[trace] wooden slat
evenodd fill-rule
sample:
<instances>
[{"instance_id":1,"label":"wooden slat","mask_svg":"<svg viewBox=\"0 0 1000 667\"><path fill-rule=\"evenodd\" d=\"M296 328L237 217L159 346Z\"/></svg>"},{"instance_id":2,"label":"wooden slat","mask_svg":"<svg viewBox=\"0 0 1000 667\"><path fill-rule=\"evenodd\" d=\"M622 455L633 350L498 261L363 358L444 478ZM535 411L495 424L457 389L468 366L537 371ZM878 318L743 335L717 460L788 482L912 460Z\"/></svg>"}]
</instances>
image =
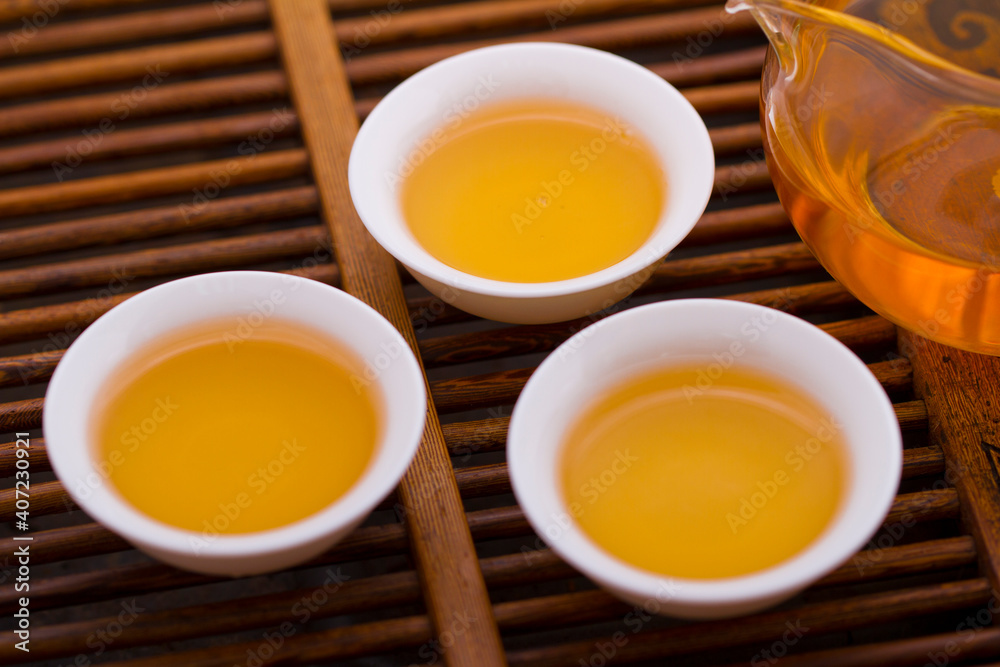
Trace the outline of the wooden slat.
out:
<instances>
[{"instance_id":1,"label":"wooden slat","mask_svg":"<svg viewBox=\"0 0 1000 667\"><path fill-rule=\"evenodd\" d=\"M744 152L762 147L762 140L760 127L758 122L753 122L736 125L711 128L709 134L716 155L723 155L738 152Z\"/></svg>"},{"instance_id":2,"label":"wooden slat","mask_svg":"<svg viewBox=\"0 0 1000 667\"><path fill-rule=\"evenodd\" d=\"M835 571L818 581L815 585L821 587L828 587L920 573L934 570L955 568L974 564L977 556L974 540L968 536L955 537L901 546L893 546L861 551Z\"/></svg>"},{"instance_id":3,"label":"wooden slat","mask_svg":"<svg viewBox=\"0 0 1000 667\"><path fill-rule=\"evenodd\" d=\"M723 622L703 623L635 634L616 653L626 661L689 654L703 648L736 647L779 637L797 622L818 635L864 627L881 619L902 620L942 610L962 609L985 601L989 596L988 583L981 578L861 596L844 601L840 600L812 604L797 610L781 610ZM422 617L406 617L291 636L283 647L283 664L303 665L416 646L427 640L431 625ZM631 609L602 591L585 591L495 604L494 612L502 628L510 630L544 629L591 621L622 619ZM511 665L551 666L573 664L582 656L590 656L595 650L595 639L613 642L610 637L596 637L571 643L536 649L515 650L510 653ZM259 641L176 653L169 657L191 667L212 667L232 664L259 645ZM164 667L175 664L165 658L131 659L120 664L129 667Z\"/></svg>"},{"instance_id":4,"label":"wooden slat","mask_svg":"<svg viewBox=\"0 0 1000 667\"><path fill-rule=\"evenodd\" d=\"M127 92L120 91L82 95L63 99L21 104L0 109L0 137L20 136L25 134L70 127L87 129L92 132L101 130L102 122L106 129L117 128L122 122L173 113L205 111L242 104L263 103L284 100L287 96L287 83L281 71L263 71L253 73L174 83L166 82L146 92L142 99L134 102Z\"/></svg>"},{"instance_id":5,"label":"wooden slat","mask_svg":"<svg viewBox=\"0 0 1000 667\"><path fill-rule=\"evenodd\" d=\"M40 11L44 11L41 0L6 0L0 7L0 21L14 21L18 19L30 17ZM77 12L89 9L99 9L125 7L145 3L149 0L64 0L60 5L60 11ZM48 15L52 13L51 9L45 14Z\"/></svg>"},{"instance_id":6,"label":"wooden slat","mask_svg":"<svg viewBox=\"0 0 1000 667\"><path fill-rule=\"evenodd\" d=\"M147 4L151 0L60 0L60 9L74 15L86 10L99 10L129 8L134 5ZM0 21L12 21L31 16L41 9L41 0L6 0L0 7ZM385 0L329 0L328 5L334 13L351 12L384 8ZM218 6L220 12L227 12L236 2L230 3L223 0L224 4ZM408 5L418 5L434 0L407 0Z\"/></svg>"},{"instance_id":7,"label":"wooden slat","mask_svg":"<svg viewBox=\"0 0 1000 667\"><path fill-rule=\"evenodd\" d=\"M31 446L27 448L29 467L32 473L50 471L51 467L47 454L44 438L33 437L29 440ZM15 473L17 457L16 452L16 441L0 444L0 477L13 477Z\"/></svg>"},{"instance_id":8,"label":"wooden slat","mask_svg":"<svg viewBox=\"0 0 1000 667\"><path fill-rule=\"evenodd\" d=\"M862 308L859 301L839 283L829 280L824 282L773 288L733 294L719 294L720 289L713 289L710 296L747 302L778 309L794 315L808 315L814 313L826 313L848 307L856 310ZM469 314L442 303L440 299L432 297L416 297L409 300L412 318L419 334L434 326L468 321L474 318ZM629 297L608 311L593 314L592 319L596 320L613 312L617 312L629 306L632 301ZM657 293L648 281L635 292L636 296ZM684 290L683 282L679 282L675 290ZM4 330L0 321L0 334Z\"/></svg>"},{"instance_id":9,"label":"wooden slat","mask_svg":"<svg viewBox=\"0 0 1000 667\"><path fill-rule=\"evenodd\" d=\"M990 598L990 585L984 578L904 590L873 594L842 600L812 604L792 610L768 612L739 619L647 631L630 636L630 641L618 650L618 659L631 661L689 654L700 650L741 645L752 645L777 639L789 629L787 625L810 628L810 637L941 611L964 608L985 603ZM595 641L610 641L610 637L593 637L583 640L539 648L513 651L509 654L511 665L542 667L569 664L578 656L591 655ZM863 653L864 646L855 649L854 654ZM840 664L854 664L849 658Z\"/></svg>"},{"instance_id":10,"label":"wooden slat","mask_svg":"<svg viewBox=\"0 0 1000 667\"><path fill-rule=\"evenodd\" d=\"M509 417L496 417L486 419L448 424L443 425L442 429L450 452L453 456L465 458L473 454L482 452L497 451L505 446Z\"/></svg>"},{"instance_id":11,"label":"wooden slat","mask_svg":"<svg viewBox=\"0 0 1000 667\"><path fill-rule=\"evenodd\" d=\"M720 20L723 10L721 6L675 12L645 17L621 19L520 35L511 38L468 41L455 44L434 45L373 54L351 60L345 66L351 82L357 85L399 80L445 58L473 49L500 43L526 41L567 42L609 50L631 48L684 40L688 36L706 29L706 24ZM756 33L758 29L752 18L745 13L726 18L724 33L731 36ZM754 92L755 100L760 87Z\"/></svg>"},{"instance_id":12,"label":"wooden slat","mask_svg":"<svg viewBox=\"0 0 1000 667\"><path fill-rule=\"evenodd\" d=\"M222 229L245 223L285 219L315 213L318 207L318 199L314 187L309 186L236 197L219 197L189 211L173 205L83 219L64 221L43 225L33 225L0 232L0 259L29 256L44 253L101 245L109 245L136 240L156 238L165 235Z\"/></svg>"},{"instance_id":13,"label":"wooden slat","mask_svg":"<svg viewBox=\"0 0 1000 667\"><path fill-rule=\"evenodd\" d=\"M840 308L860 305L857 299L838 283L831 281L780 288L776 288L733 294L721 294L719 298L748 302L778 309L791 314L803 316L814 313L834 311Z\"/></svg>"},{"instance_id":14,"label":"wooden slat","mask_svg":"<svg viewBox=\"0 0 1000 667\"><path fill-rule=\"evenodd\" d=\"M8 298L28 294L41 294L56 291L111 284L116 292L122 291L134 280L157 276L182 274L208 270L238 267L252 264L328 253L329 239L325 229L318 225L153 249L0 272L0 297Z\"/></svg>"},{"instance_id":15,"label":"wooden slat","mask_svg":"<svg viewBox=\"0 0 1000 667\"><path fill-rule=\"evenodd\" d=\"M737 78L759 78L767 47L760 46L717 54L701 55L695 58L682 57L677 60L647 65L650 69L675 85L684 86L709 84Z\"/></svg>"},{"instance_id":16,"label":"wooden slat","mask_svg":"<svg viewBox=\"0 0 1000 667\"><path fill-rule=\"evenodd\" d=\"M42 352L3 358L0 358L0 387L26 385L46 381L51 375L62 356L63 350L59 350Z\"/></svg>"},{"instance_id":17,"label":"wooden slat","mask_svg":"<svg viewBox=\"0 0 1000 667\"><path fill-rule=\"evenodd\" d=\"M297 177L305 174L308 167L306 152L300 149L290 149L215 160L194 164L157 168L117 175L96 177L53 184L0 190L0 209L10 216L43 213L100 204L127 202L150 197L190 192L190 199L180 204L191 215L200 208L202 200L212 199L203 192L220 192L229 187Z\"/></svg>"},{"instance_id":18,"label":"wooden slat","mask_svg":"<svg viewBox=\"0 0 1000 667\"><path fill-rule=\"evenodd\" d=\"M121 157L208 147L233 142L244 151L260 145L262 136L266 142L298 134L298 117L292 109L285 109L166 124L143 128L92 133L88 136L54 139L0 149L0 174L8 173L43 167L52 171L61 181L79 161L89 164ZM752 149L761 145L759 124L753 123L708 130L717 155Z\"/></svg>"},{"instance_id":19,"label":"wooden slat","mask_svg":"<svg viewBox=\"0 0 1000 667\"><path fill-rule=\"evenodd\" d=\"M431 394L438 409L442 414L495 406L513 404L527 380L533 372L535 368L522 368L434 381L430 384Z\"/></svg>"},{"instance_id":20,"label":"wooden slat","mask_svg":"<svg viewBox=\"0 0 1000 667\"><path fill-rule=\"evenodd\" d=\"M322 0L272 0L271 7L276 31L320 197L322 210L333 240L344 289L372 305L400 330L416 352L416 339L394 261L367 232L352 206L347 179L347 161L358 123L344 66L333 45L333 26ZM446 631L458 613L472 619L466 632L456 638L444 657L447 665L504 665L505 659L462 506L436 410L429 405L423 441L398 490L405 513L414 556L423 583L425 600L434 628L440 633Z\"/></svg>"},{"instance_id":21,"label":"wooden slat","mask_svg":"<svg viewBox=\"0 0 1000 667\"><path fill-rule=\"evenodd\" d=\"M890 344L895 334L895 328L891 323L879 316L869 316L856 319L822 324L819 327L855 351L881 348Z\"/></svg>"},{"instance_id":22,"label":"wooden slat","mask_svg":"<svg viewBox=\"0 0 1000 667\"><path fill-rule=\"evenodd\" d=\"M922 400L918 400L894 404L894 409L897 419L900 423L901 428L904 432L924 429L927 425L928 421L928 415L926 405Z\"/></svg>"},{"instance_id":23,"label":"wooden slat","mask_svg":"<svg viewBox=\"0 0 1000 667\"><path fill-rule=\"evenodd\" d=\"M139 589L152 591L182 585L194 575L160 564L146 562L142 567L150 568L127 579L118 579L115 570L101 570L71 575L69 579L55 579L49 584L40 584L35 590L39 605L56 604L60 597L82 596L93 600L110 598ZM47 530L33 533L32 564L40 564L123 551L130 548L126 542L97 524L89 523L71 527ZM305 568L403 553L407 547L407 534L402 524L391 523L364 527L354 531L328 552L301 566ZM518 507L501 507L492 509L468 512L465 517L470 532L477 541L529 535L532 530ZM0 612L13 609L19 596L12 588L0 590ZM150 580L144 584L140 581L145 575ZM49 602L40 602L46 595Z\"/></svg>"},{"instance_id":24,"label":"wooden slat","mask_svg":"<svg viewBox=\"0 0 1000 667\"><path fill-rule=\"evenodd\" d=\"M84 300L7 312L0 320L0 341L8 342L36 338L49 334L47 345L67 346L72 337L81 332L83 328L116 305L136 294L136 292L125 292L118 294L101 296ZM318 263L313 255L303 259L303 265L283 272L308 278L335 285L339 282L339 273L335 265ZM101 290L108 293L113 290Z\"/></svg>"},{"instance_id":25,"label":"wooden slat","mask_svg":"<svg viewBox=\"0 0 1000 667\"><path fill-rule=\"evenodd\" d=\"M143 47L102 54L10 67L0 71L0 96L7 98L110 82L136 80L155 76L157 85L172 74L263 62L274 58L276 46L271 32L260 31L172 44ZM548 41L569 42L607 49L631 48L674 40L683 40L686 35L703 30L707 22L720 20L721 8L712 7L574 26L506 38L469 41L458 44L428 46L374 54L348 61L345 68L350 81L356 85L376 83L402 78L446 57L482 46L511 41ZM725 32L731 35L756 32L756 22L745 13L725 21Z\"/></svg>"},{"instance_id":26,"label":"wooden slat","mask_svg":"<svg viewBox=\"0 0 1000 667\"><path fill-rule=\"evenodd\" d=\"M60 481L51 481L32 484L29 491L31 516L35 517L76 510L76 504L70 500ZM13 521L15 514L15 488L0 489L0 516L4 522Z\"/></svg>"},{"instance_id":27,"label":"wooden slat","mask_svg":"<svg viewBox=\"0 0 1000 667\"><path fill-rule=\"evenodd\" d=\"M750 160L739 164L716 167L713 195L725 201L736 193L773 188L766 163L762 160Z\"/></svg>"},{"instance_id":28,"label":"wooden slat","mask_svg":"<svg viewBox=\"0 0 1000 667\"><path fill-rule=\"evenodd\" d=\"M889 525L905 521L925 521L956 518L960 512L959 498L955 490L950 487L940 489L931 489L915 493L902 494L897 496L883 523Z\"/></svg>"},{"instance_id":29,"label":"wooden slat","mask_svg":"<svg viewBox=\"0 0 1000 667\"><path fill-rule=\"evenodd\" d=\"M505 462L480 466L468 467L455 471L456 483L462 498L473 498L510 493L510 483ZM31 490L31 513L34 517L74 511L79 508L59 481L35 483ZM0 489L0 520L7 521L13 520L15 511L15 489ZM398 507L398 498L393 493L376 508L392 510ZM38 446L33 442L32 447Z\"/></svg>"},{"instance_id":30,"label":"wooden slat","mask_svg":"<svg viewBox=\"0 0 1000 667\"><path fill-rule=\"evenodd\" d=\"M43 167L52 171L61 181L79 161L88 164L122 157L188 149L201 149L231 142L244 152L262 144L261 138L266 138L266 142L294 135L298 131L297 118L289 108L275 111L252 113L180 123L163 124L152 127L101 132L99 127L90 134L44 141L0 149L0 174L8 173Z\"/></svg>"},{"instance_id":31,"label":"wooden slat","mask_svg":"<svg viewBox=\"0 0 1000 667\"><path fill-rule=\"evenodd\" d=\"M943 664L975 664L981 667L987 667L987 663L977 662L1000 654L1000 628L982 627L977 625L963 628L958 632L930 635L885 642L861 644L849 647L816 651L798 655L789 655L781 659L780 667L842 667L847 664L853 667L921 667L934 666L934 660ZM734 663L726 667L742 667L747 663Z\"/></svg>"},{"instance_id":32,"label":"wooden slat","mask_svg":"<svg viewBox=\"0 0 1000 667\"><path fill-rule=\"evenodd\" d=\"M408 571L337 582L335 592L324 586L286 591L161 611L150 610L134 619L127 632L116 638L116 648L126 648L278 625L288 619L288 611L296 602L326 595L328 601L317 605L310 618L318 619L415 603L420 599L419 579L414 571ZM101 571L46 580L38 592L39 608L66 606L75 602L114 597L115 593L135 594L161 588L199 585L224 580L175 570L167 566L143 563L117 568L115 573ZM525 567L525 557L519 553L483 559L480 566L489 587L513 586L578 576L574 570L547 551L532 556L530 569ZM106 627L112 618L82 620L39 628L34 659L45 659L87 651L86 642L96 628ZM17 655L12 645L0 645L0 661ZM339 568L330 566L323 574L327 577L338 574ZM177 617L203 619L198 623L187 623ZM951 553L938 548L942 554ZM900 560L890 555L887 559Z\"/></svg>"},{"instance_id":33,"label":"wooden slat","mask_svg":"<svg viewBox=\"0 0 1000 667\"><path fill-rule=\"evenodd\" d=\"M904 450L903 457L903 468L902 475L904 479L914 477L941 473L945 471L946 461L943 451L937 446L929 446L927 447L913 448Z\"/></svg>"},{"instance_id":34,"label":"wooden slat","mask_svg":"<svg viewBox=\"0 0 1000 667\"><path fill-rule=\"evenodd\" d=\"M422 340L419 345L424 362L428 368L551 351L570 336L592 324L594 320L586 318L576 320L544 325L518 326L449 335ZM863 349L887 345L895 341L896 333L894 325L877 315L864 318L825 324L820 327L850 347Z\"/></svg>"},{"instance_id":35,"label":"wooden slat","mask_svg":"<svg viewBox=\"0 0 1000 667\"><path fill-rule=\"evenodd\" d=\"M820 265L805 245L800 242L791 243L684 259L668 259L640 289L645 293L657 292L671 289L687 289L731 283L815 270L819 269Z\"/></svg>"},{"instance_id":36,"label":"wooden slat","mask_svg":"<svg viewBox=\"0 0 1000 667\"><path fill-rule=\"evenodd\" d=\"M265 0L242 0L237 3L207 3L180 8L137 12L99 18L59 22L47 26L29 39L21 40L9 39L0 43L0 58L55 53L83 48L104 47L115 44L189 35L222 28L265 22L269 18Z\"/></svg>"},{"instance_id":37,"label":"wooden slat","mask_svg":"<svg viewBox=\"0 0 1000 667\"><path fill-rule=\"evenodd\" d=\"M708 86L682 91L687 100L703 115L722 112L743 111L751 111L757 108L759 103L759 82L739 82L737 83Z\"/></svg>"},{"instance_id":38,"label":"wooden slat","mask_svg":"<svg viewBox=\"0 0 1000 667\"><path fill-rule=\"evenodd\" d=\"M459 35L466 36L477 32L516 29L520 31L543 28L554 29L596 17L605 17L636 12L662 11L710 5L718 0L588 0L574 4L572 12L566 12L565 0L522 0L515 2L504 0L486 0L475 2L467 2L398 13L376 33L363 40L357 38L359 31L363 34L365 23L371 21L371 17L347 18L335 21L336 35L346 59L350 60L368 47L403 41L408 42Z\"/></svg>"},{"instance_id":39,"label":"wooden slat","mask_svg":"<svg viewBox=\"0 0 1000 667\"><path fill-rule=\"evenodd\" d=\"M0 433L10 433L24 431L37 428L41 425L43 398L14 401L7 403L0 403Z\"/></svg>"},{"instance_id":40,"label":"wooden slat","mask_svg":"<svg viewBox=\"0 0 1000 667\"><path fill-rule=\"evenodd\" d=\"M963 502L966 526L976 539L983 572L990 580L995 589L1000 590L1000 494L1000 389L996 386L1000 374L1000 359L971 353L944 346L900 329L900 351L913 361L914 393L926 403L929 417L931 441L941 447L949 463L951 482L956 486Z\"/></svg>"},{"instance_id":41,"label":"wooden slat","mask_svg":"<svg viewBox=\"0 0 1000 667\"><path fill-rule=\"evenodd\" d=\"M408 11L391 15L392 21L379 20L379 31L364 31L373 18L369 15L339 20L336 25L336 35L347 57L373 45L462 34L472 31L516 28L523 29L550 26L555 15L561 22L575 22L588 17L713 4L714 0L589 0L576 6L570 15L560 11L562 0L524 0L517 2L499 0L435 7L424 10L412 9L417 2L407 0ZM174 9L144 11L88 20L52 24L26 40L10 40L0 45L0 58L58 52L141 41L147 39L187 36L221 28L265 22L269 16L265 0L242 0L237 3L208 3ZM385 11L384 4L376 7Z\"/></svg>"},{"instance_id":42,"label":"wooden slat","mask_svg":"<svg viewBox=\"0 0 1000 667\"><path fill-rule=\"evenodd\" d=\"M116 641L116 648L127 648L277 625L287 619L287 609L325 588L313 589L301 589L164 611L150 611L139 616ZM974 542L968 536L857 554L857 560L872 564L861 569L852 563L846 564L820 582L823 586L925 572L968 564L975 559ZM418 578L414 572L402 572L346 581L338 585L335 595L330 594L326 603L317 605L314 619L411 603L419 599ZM574 570L547 549L527 553L520 553L483 559L480 565L489 586L513 586L577 576ZM106 627L114 618L98 618L41 627L34 638L38 643L34 658L45 659L86 651L85 641L97 628ZM119 581L99 576L89 586L94 592L109 584L136 594L136 588L122 585L120 579L144 585L141 590L148 590L148 583L159 581L163 577L153 569L169 567L144 565L119 567ZM216 579L171 571L173 586L207 583ZM61 605L69 604L86 593L78 589L71 598L66 589L59 594ZM45 586L40 592L41 608L47 608L55 594ZM0 646L0 660L16 655L11 645ZM177 622L179 611L183 617L196 617L205 620L197 624ZM335 576L337 569L326 570Z\"/></svg>"},{"instance_id":43,"label":"wooden slat","mask_svg":"<svg viewBox=\"0 0 1000 667\"><path fill-rule=\"evenodd\" d=\"M904 359L874 363L867 366L886 391L890 393L903 391L912 387L912 368L908 360Z\"/></svg>"},{"instance_id":44,"label":"wooden slat","mask_svg":"<svg viewBox=\"0 0 1000 667\"><path fill-rule=\"evenodd\" d=\"M48 92L67 90L105 83L127 81L136 83L146 90L157 87L175 74L263 62L274 58L276 51L274 36L270 31L258 31L237 35L170 44L149 46L113 52L0 68L0 100Z\"/></svg>"},{"instance_id":45,"label":"wooden slat","mask_svg":"<svg viewBox=\"0 0 1000 667\"><path fill-rule=\"evenodd\" d=\"M791 233L793 229L789 220L780 204L774 203L712 211L704 214L694 228L682 242L680 247L726 242L773 235Z\"/></svg>"},{"instance_id":46,"label":"wooden slat","mask_svg":"<svg viewBox=\"0 0 1000 667\"><path fill-rule=\"evenodd\" d=\"M188 111L204 111L230 107L235 105L281 101L287 97L287 82L281 72L264 71L256 73L211 78L207 80L164 84L148 91L141 100L134 103L127 93L120 92L85 95L56 100L22 104L0 109L0 138L71 127L82 127L89 132L106 138L124 122ZM684 89L685 96L697 110L705 114L731 110L754 110L757 105L757 86L747 86L744 82ZM378 102L380 98L363 98L354 102L355 111L362 120ZM75 140L79 141L86 136L80 134ZM720 77L728 72L719 70Z\"/></svg>"}]
</instances>

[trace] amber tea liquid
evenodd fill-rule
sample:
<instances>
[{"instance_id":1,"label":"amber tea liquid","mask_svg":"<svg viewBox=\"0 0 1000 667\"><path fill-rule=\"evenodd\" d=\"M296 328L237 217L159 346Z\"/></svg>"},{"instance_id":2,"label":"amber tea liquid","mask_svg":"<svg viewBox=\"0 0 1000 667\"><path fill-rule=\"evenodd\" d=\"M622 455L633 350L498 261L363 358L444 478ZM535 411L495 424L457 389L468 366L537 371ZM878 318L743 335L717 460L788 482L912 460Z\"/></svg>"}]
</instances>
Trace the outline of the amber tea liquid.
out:
<instances>
[{"instance_id":1,"label":"amber tea liquid","mask_svg":"<svg viewBox=\"0 0 1000 667\"><path fill-rule=\"evenodd\" d=\"M957 76L918 59L914 69L892 48L838 29L804 20L788 46L799 71L789 80L773 60L765 69L765 144L776 189L798 232L828 270L858 298L888 319L938 341L976 351L1000 355L1000 88L1000 81ZM862 0L848 4L845 12L872 21L965 68L992 77L1000 77L1000 3L969 5L948 0L907 1Z\"/></svg>"},{"instance_id":2,"label":"amber tea liquid","mask_svg":"<svg viewBox=\"0 0 1000 667\"><path fill-rule=\"evenodd\" d=\"M665 575L704 579L745 575L775 566L802 551L822 534L837 512L849 482L847 441L833 419L804 392L780 379L752 369L730 368L709 386L699 385L700 366L686 365L648 370L613 387L588 406L563 443L561 467L562 489L568 510L583 531L607 552L634 566Z\"/></svg>"}]
</instances>

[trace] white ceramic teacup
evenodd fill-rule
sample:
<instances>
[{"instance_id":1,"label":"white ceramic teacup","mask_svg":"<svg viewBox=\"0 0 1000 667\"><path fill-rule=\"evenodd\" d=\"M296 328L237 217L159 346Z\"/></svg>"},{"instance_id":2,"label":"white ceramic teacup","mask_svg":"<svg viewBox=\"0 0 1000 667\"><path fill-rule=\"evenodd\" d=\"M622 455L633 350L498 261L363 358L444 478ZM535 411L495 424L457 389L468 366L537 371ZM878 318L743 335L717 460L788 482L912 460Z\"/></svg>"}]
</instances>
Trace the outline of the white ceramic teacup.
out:
<instances>
[{"instance_id":1,"label":"white ceramic teacup","mask_svg":"<svg viewBox=\"0 0 1000 667\"><path fill-rule=\"evenodd\" d=\"M761 306L719 299L689 299L642 306L609 317L579 332L550 354L531 377L517 401L509 426L507 450L512 487L521 506L534 529L562 558L607 590L627 601L667 615L689 618L719 618L749 613L784 601L844 563L870 540L891 507L899 483L902 461L901 433L892 405L878 381L862 361L835 338L799 318ZM736 365L774 375L813 398L841 428L848 451L848 486L834 518L818 538L796 555L772 567L743 576L700 580L665 576L635 567L609 554L588 537L572 519L560 487L560 452L568 429L601 394L634 374L672 364L702 364L711 378ZM650 526L650 530L669 530L668 526Z\"/></svg>"},{"instance_id":2,"label":"white ceramic teacup","mask_svg":"<svg viewBox=\"0 0 1000 667\"><path fill-rule=\"evenodd\" d=\"M355 207L370 233L431 292L448 304L486 318L517 323L544 323L573 319L608 307L626 297L650 275L651 269L685 237L703 213L714 183L714 154L707 130L698 113L674 87L645 68L618 56L590 48L556 43L517 43L474 50L436 63L399 84L377 105L361 127L352 150L349 167L350 190ZM435 147L434 130L460 121L478 108L510 99L551 98L576 102L601 111L648 139L666 178L667 198L652 236L627 258L605 269L576 278L544 283L515 283L482 278L450 267L427 252L414 238L400 209L399 184Z\"/></svg>"},{"instance_id":3,"label":"white ceramic teacup","mask_svg":"<svg viewBox=\"0 0 1000 667\"><path fill-rule=\"evenodd\" d=\"M148 554L177 567L213 575L247 575L287 568L320 554L356 527L395 487L414 456L423 431L426 403L423 377L413 353L399 332L371 307L338 289L304 278L270 272L240 271L205 274L169 282L145 291L110 310L87 328L65 353L48 386L43 419L48 453L53 468L72 498L88 515ZM118 493L108 478L109 462L99 460L92 427L96 400L117 368L139 349L169 333L194 324L229 316L250 323L272 317L325 334L375 369L370 379L383 399L382 425L375 455L360 478L342 497L313 515L282 527L253 533L213 535L170 526L136 510ZM184 479L175 480L179 492L183 492Z\"/></svg>"}]
</instances>

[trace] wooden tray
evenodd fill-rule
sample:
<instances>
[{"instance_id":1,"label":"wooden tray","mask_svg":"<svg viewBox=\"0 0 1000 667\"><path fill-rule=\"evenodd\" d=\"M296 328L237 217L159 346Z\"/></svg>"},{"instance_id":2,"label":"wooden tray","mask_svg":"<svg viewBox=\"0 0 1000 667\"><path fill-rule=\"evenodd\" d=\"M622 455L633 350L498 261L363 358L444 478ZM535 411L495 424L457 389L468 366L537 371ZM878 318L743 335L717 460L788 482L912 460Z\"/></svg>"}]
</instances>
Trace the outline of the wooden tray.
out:
<instances>
[{"instance_id":1,"label":"wooden tray","mask_svg":"<svg viewBox=\"0 0 1000 667\"><path fill-rule=\"evenodd\" d=\"M1000 407L998 362L915 339L873 315L824 273L793 232L776 199L762 157L756 105L765 41L747 15L729 17L711 0L499 0L442 4L434 0L226 0L169 3L142 0L9 0L0 4L0 262L0 468L3 476L2 663L224 666L269 664L594 666L627 661L654 665L906 665L981 664L1000 652L1000 632L992 627L1000 554L996 450ZM723 623L681 623L617 603L555 557L531 531L512 497L502 452L509 409L538 360L588 321L542 326L512 326L476 320L428 296L366 234L350 205L345 163L358 122L391 86L426 65L469 48L509 40L566 41L607 49L635 59L680 87L710 125L718 160L716 193L698 228L623 307L691 295L731 298L779 307L820 325L860 354L893 398L906 441L904 481L885 527L866 550L802 595L775 610ZM385 313L420 351L434 405L420 454L398 490L368 522L333 550L303 567L269 576L225 581L182 572L147 559L77 510L48 467L40 424L45 383L71 339L104 311L144 288L179 276L234 267L290 271L345 288ZM16 530L14 484L16 432L31 434L30 530ZM12 612L29 596L30 654L14 649ZM30 543L30 593L18 592L16 546Z\"/></svg>"}]
</instances>

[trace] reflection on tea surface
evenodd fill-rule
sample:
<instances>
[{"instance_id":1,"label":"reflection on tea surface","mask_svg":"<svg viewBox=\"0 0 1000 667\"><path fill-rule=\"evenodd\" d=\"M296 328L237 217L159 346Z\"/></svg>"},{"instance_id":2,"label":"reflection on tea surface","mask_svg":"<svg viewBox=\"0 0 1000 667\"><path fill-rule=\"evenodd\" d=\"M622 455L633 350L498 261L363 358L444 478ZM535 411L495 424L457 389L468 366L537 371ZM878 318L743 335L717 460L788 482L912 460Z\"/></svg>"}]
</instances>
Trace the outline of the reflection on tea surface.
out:
<instances>
[{"instance_id":1,"label":"reflection on tea surface","mask_svg":"<svg viewBox=\"0 0 1000 667\"><path fill-rule=\"evenodd\" d=\"M415 238L430 254L453 268L483 278L513 282L548 282L575 278L608 268L632 254L650 237L664 208L665 188L664 173L647 141L619 118L575 103L557 100L527 99L497 103L480 109L437 130L425 141L427 156L402 183L401 204L404 216Z\"/></svg>"},{"instance_id":2,"label":"reflection on tea surface","mask_svg":"<svg viewBox=\"0 0 1000 667\"><path fill-rule=\"evenodd\" d=\"M272 319L252 327L241 317L213 321L175 332L138 351L112 376L95 419L98 464L120 494L138 510L165 523L211 536L217 533L246 533L280 527L318 512L338 499L359 479L372 458L379 432L378 397L357 359L318 332Z\"/></svg>"}]
</instances>

